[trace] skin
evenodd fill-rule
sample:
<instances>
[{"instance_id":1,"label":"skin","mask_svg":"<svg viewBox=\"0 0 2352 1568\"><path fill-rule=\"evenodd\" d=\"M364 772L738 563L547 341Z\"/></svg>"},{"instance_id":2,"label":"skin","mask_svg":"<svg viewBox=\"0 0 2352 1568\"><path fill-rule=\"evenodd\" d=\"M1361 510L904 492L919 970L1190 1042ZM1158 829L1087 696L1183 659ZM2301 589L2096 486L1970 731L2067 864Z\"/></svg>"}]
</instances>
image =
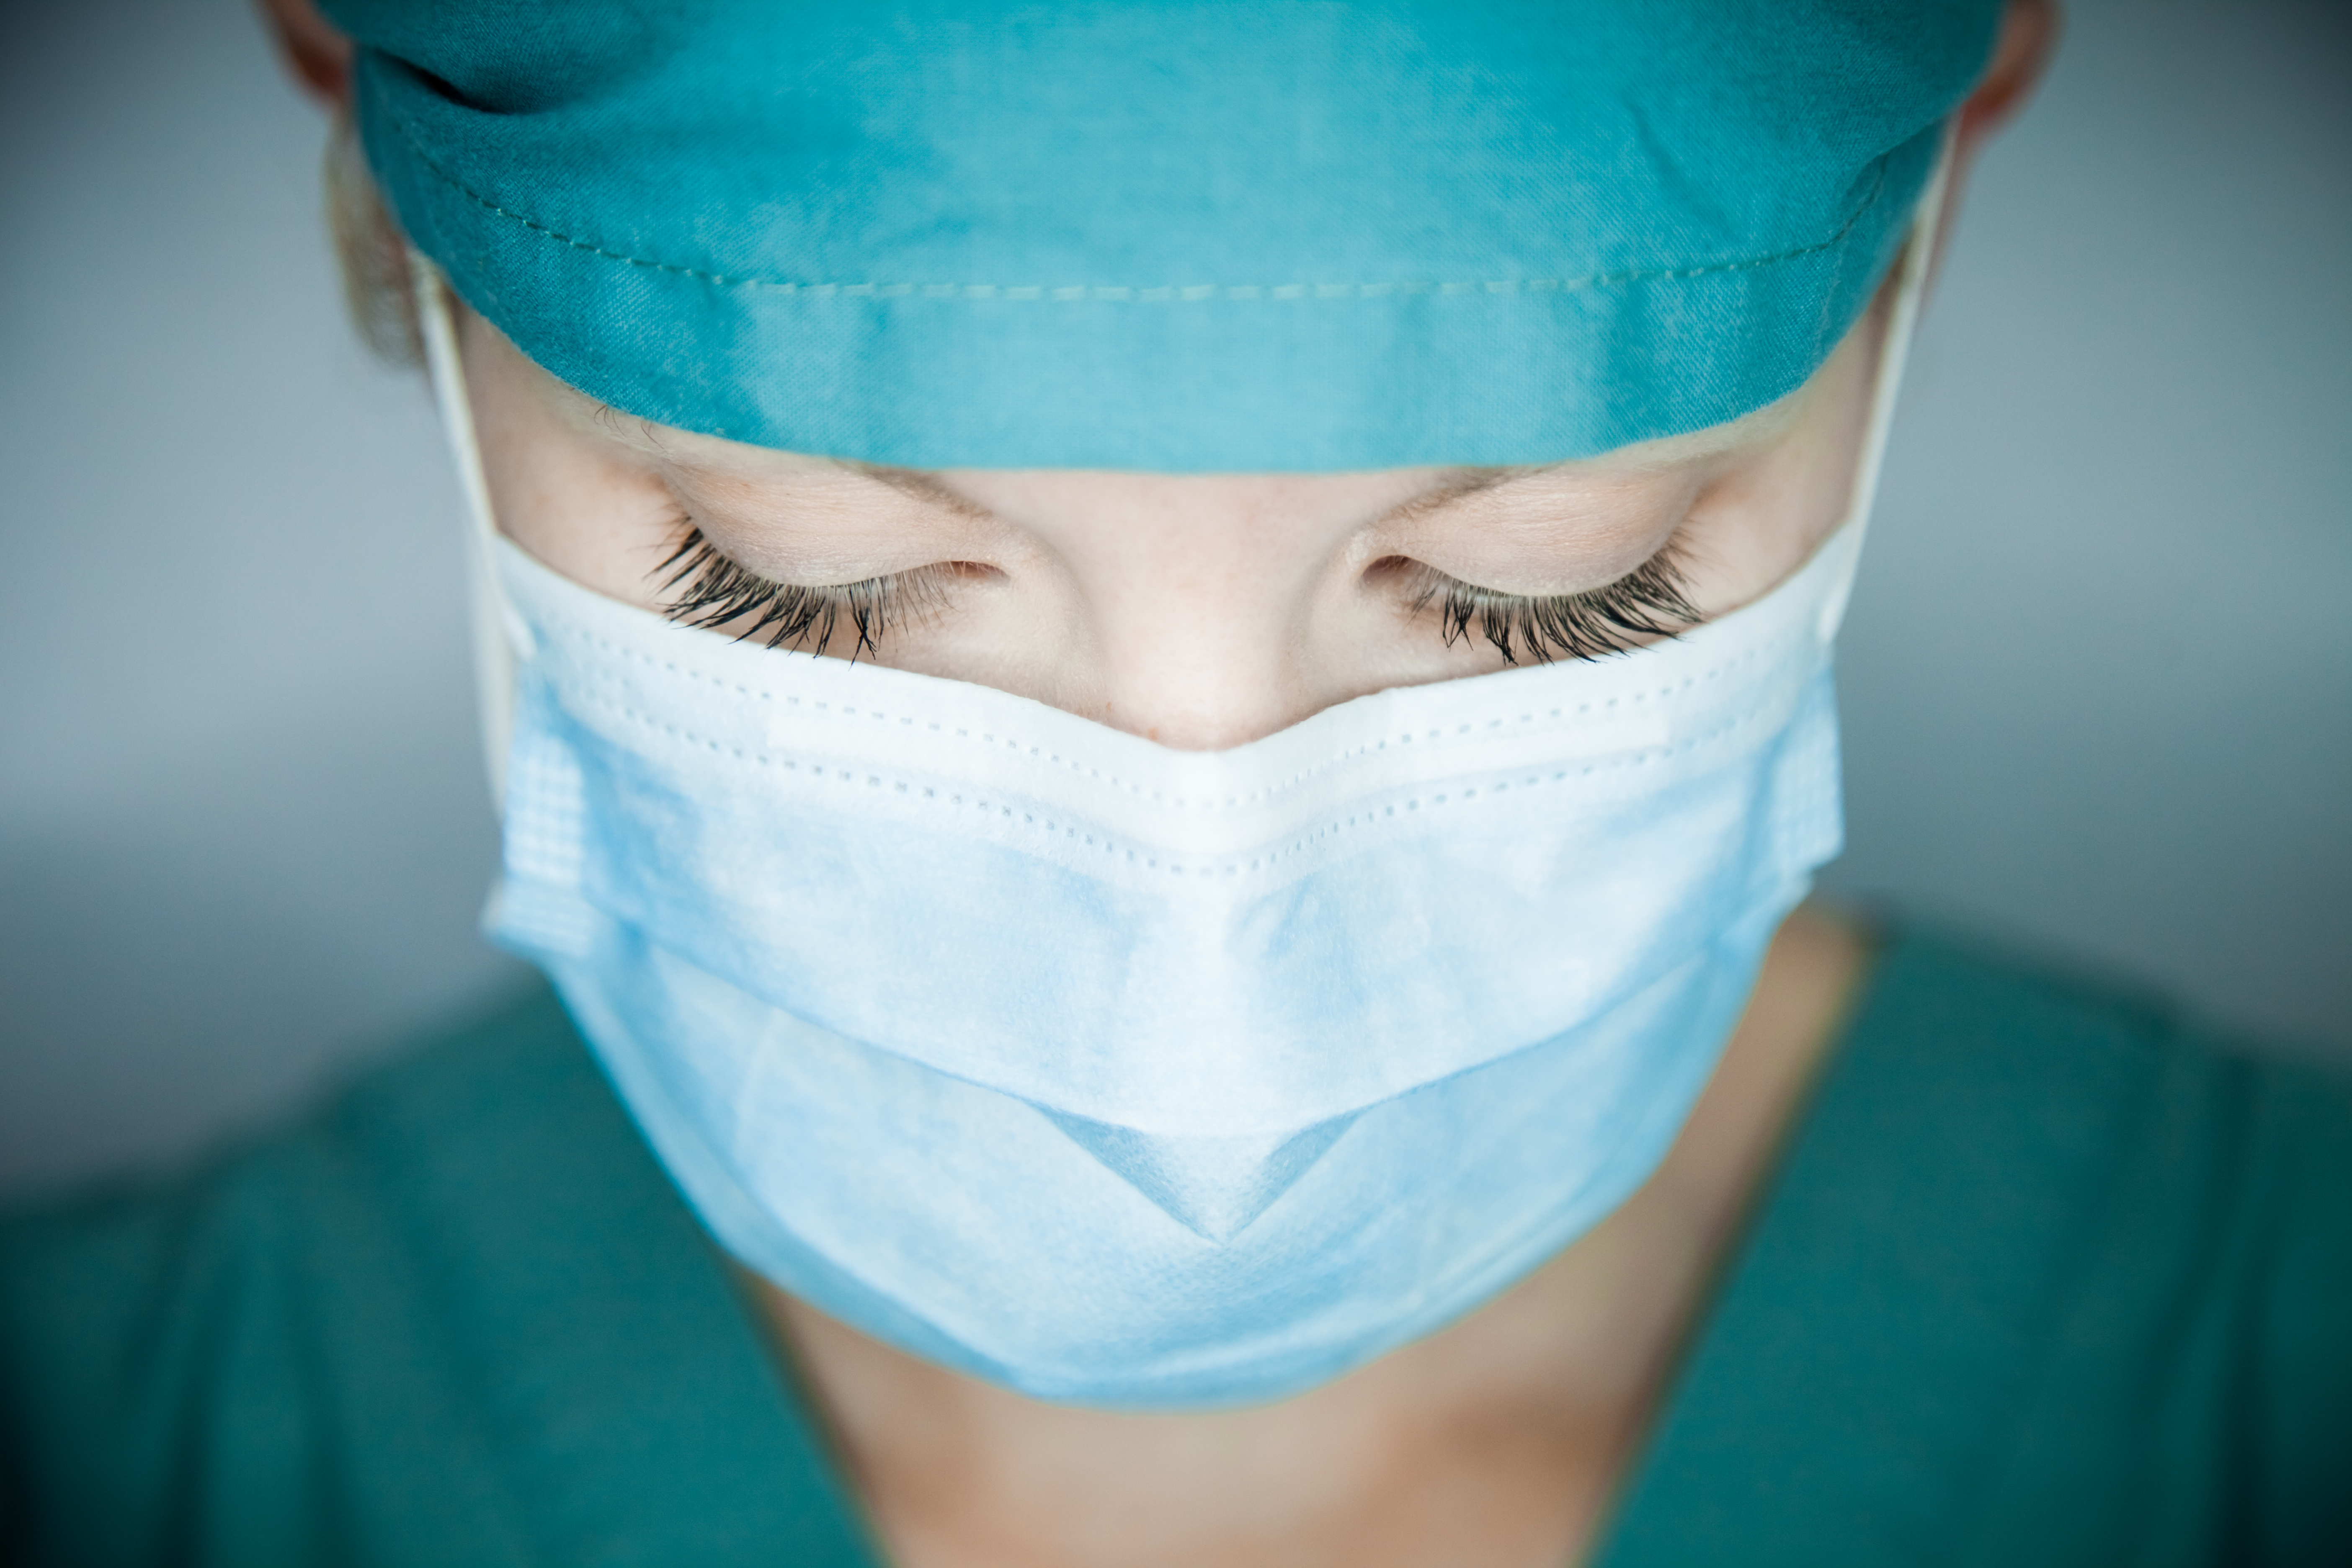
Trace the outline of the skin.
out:
<instances>
[{"instance_id":1,"label":"skin","mask_svg":"<svg viewBox=\"0 0 2352 1568\"><path fill-rule=\"evenodd\" d=\"M775 582L823 587L902 574L905 612L865 648L845 634L807 652L863 658L1018 692L1177 748L1231 747L1369 691L1503 668L1502 653L1475 636L1449 642L1422 592L1436 574L1503 595L1594 590L1670 549L1691 603L1710 616L1753 600L1790 574L1844 514L1883 340L1883 300L1799 393L1734 425L1553 468L1300 476L886 470L724 442L624 416L557 383L478 317L460 317L465 367L499 525L533 555L590 588L654 610L668 603L656 570L689 523L733 561ZM1867 953L1853 929L1808 909L1784 925L1721 1065L1660 1171L1616 1213L1526 1280L1449 1328L1327 1385L1274 1405L1204 1415L1129 1415L1041 1405L901 1354L753 1279L745 1283L814 1392L887 1551L908 1568L1192 1564L1557 1564L1582 1558L1640 1442L1709 1284L1843 1016ZM2054 37L2049 5L2016 0L1986 76L1960 114L1954 185L1983 138L2031 89ZM350 47L301 0L268 0L291 68L323 100L347 96Z\"/></svg>"},{"instance_id":2,"label":"skin","mask_svg":"<svg viewBox=\"0 0 2352 1568\"><path fill-rule=\"evenodd\" d=\"M622 416L546 375L478 317L465 313L460 337L494 510L503 531L548 565L612 597L657 610L671 601L659 569L689 521L728 558L775 583L829 586L899 576L918 608L863 651L845 628L817 651L998 687L1181 749L1233 747L1370 691L1505 668L1502 651L1476 636L1448 642L1434 607L1415 607L1431 571L1496 594L1534 596L1600 589L1673 544L1691 601L1711 616L1753 599L1799 564L1845 511L1883 332L1874 310L1799 393L1736 424L1555 468L1495 470L1417 468L1330 476L1190 476L1069 471L890 471L751 447Z\"/></svg>"}]
</instances>

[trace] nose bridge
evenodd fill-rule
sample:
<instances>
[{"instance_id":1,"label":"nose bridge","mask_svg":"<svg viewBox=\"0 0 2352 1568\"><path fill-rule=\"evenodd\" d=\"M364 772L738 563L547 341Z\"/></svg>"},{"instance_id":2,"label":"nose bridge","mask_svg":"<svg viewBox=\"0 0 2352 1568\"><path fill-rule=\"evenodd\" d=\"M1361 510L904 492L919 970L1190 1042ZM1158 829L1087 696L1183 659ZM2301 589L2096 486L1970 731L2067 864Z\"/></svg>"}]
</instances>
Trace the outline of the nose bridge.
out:
<instances>
[{"instance_id":1,"label":"nose bridge","mask_svg":"<svg viewBox=\"0 0 2352 1568\"><path fill-rule=\"evenodd\" d=\"M1223 749L1270 734L1310 715L1315 708L1313 605L1335 563L1332 540L1260 481L1223 480L1181 487L1148 510L1138 509L1086 553L1081 584L1090 605L1107 721L1164 744L1183 749Z\"/></svg>"},{"instance_id":2,"label":"nose bridge","mask_svg":"<svg viewBox=\"0 0 2352 1568\"><path fill-rule=\"evenodd\" d=\"M1219 610L1172 601L1166 616L1149 621L1129 618L1105 650L1099 671L1107 723L1179 750L1223 750L1278 732L1315 712L1300 639L1271 626L1272 615L1254 621L1245 611Z\"/></svg>"}]
</instances>

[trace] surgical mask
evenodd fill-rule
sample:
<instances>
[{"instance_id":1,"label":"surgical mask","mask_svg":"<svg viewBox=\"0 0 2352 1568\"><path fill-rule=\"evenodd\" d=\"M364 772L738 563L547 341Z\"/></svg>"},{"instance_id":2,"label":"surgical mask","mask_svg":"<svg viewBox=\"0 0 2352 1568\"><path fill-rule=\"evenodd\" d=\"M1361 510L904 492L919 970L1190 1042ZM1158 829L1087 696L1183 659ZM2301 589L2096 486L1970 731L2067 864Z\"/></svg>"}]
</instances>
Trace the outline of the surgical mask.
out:
<instances>
[{"instance_id":1,"label":"surgical mask","mask_svg":"<svg viewBox=\"0 0 2352 1568\"><path fill-rule=\"evenodd\" d=\"M1460 1317L1573 1241L1644 1182L1675 1140L1743 1008L1773 932L1841 842L1831 660L1928 247L1917 235L1907 256L1850 517L1796 574L1757 602L1676 638L1629 653L1376 693L1226 752L1177 752L1019 697L953 680L739 643L604 597L558 576L491 531L443 296L428 289L427 326L439 390L476 510L488 723L505 763L505 870L487 921L494 936L544 968L660 1158L712 1232L748 1267L822 1310L913 1354L1045 1400L1180 1410L1270 1400L1317 1384Z\"/></svg>"}]
</instances>

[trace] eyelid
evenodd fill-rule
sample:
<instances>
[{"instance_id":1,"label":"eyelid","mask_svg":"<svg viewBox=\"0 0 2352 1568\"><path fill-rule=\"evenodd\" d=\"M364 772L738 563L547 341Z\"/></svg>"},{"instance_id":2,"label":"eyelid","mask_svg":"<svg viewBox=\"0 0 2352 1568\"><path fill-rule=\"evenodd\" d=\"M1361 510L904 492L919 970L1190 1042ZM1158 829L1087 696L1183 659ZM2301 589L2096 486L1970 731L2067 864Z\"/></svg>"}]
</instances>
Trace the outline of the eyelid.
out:
<instances>
[{"instance_id":1,"label":"eyelid","mask_svg":"<svg viewBox=\"0 0 2352 1568\"><path fill-rule=\"evenodd\" d=\"M1537 664L1562 658L1592 659L1633 650L1647 639L1674 637L1705 618L1686 595L1676 536L1633 570L1597 588L1548 596L1510 594L1468 583L1419 561L1394 555L1378 563L1406 574L1408 609L1415 617L1436 607L1447 646L1477 631L1514 666L1523 651ZM770 648L796 643L814 655L824 652L845 616L856 638L849 659L874 653L891 625L936 613L949 582L962 574L958 563L940 563L843 584L814 585L781 583L754 572L720 551L683 511L679 542L649 575L669 599L663 611L673 622L715 630L753 615L758 617L735 636L738 641L761 637Z\"/></svg>"},{"instance_id":2,"label":"eyelid","mask_svg":"<svg viewBox=\"0 0 2352 1568\"><path fill-rule=\"evenodd\" d=\"M689 518L680 515L683 534L672 552L649 574L663 595L677 595L663 608L672 622L715 630L750 616L758 617L735 636L738 641L760 637L772 648L795 644L815 656L830 645L845 616L856 637L849 659L878 653L878 642L891 626L936 613L948 579L957 574L951 563L938 563L837 584L810 585L779 583L750 569L720 551Z\"/></svg>"},{"instance_id":3,"label":"eyelid","mask_svg":"<svg viewBox=\"0 0 2352 1568\"><path fill-rule=\"evenodd\" d=\"M1674 638L1705 618L1688 597L1676 536L1632 571L1597 588L1550 595L1515 595L1481 587L1418 562L1402 563L1410 568L1407 605L1415 617L1436 607L1447 647L1472 635L1473 625L1510 665L1519 663L1522 649L1538 664L1562 658L1594 659L1633 650L1651 638Z\"/></svg>"}]
</instances>

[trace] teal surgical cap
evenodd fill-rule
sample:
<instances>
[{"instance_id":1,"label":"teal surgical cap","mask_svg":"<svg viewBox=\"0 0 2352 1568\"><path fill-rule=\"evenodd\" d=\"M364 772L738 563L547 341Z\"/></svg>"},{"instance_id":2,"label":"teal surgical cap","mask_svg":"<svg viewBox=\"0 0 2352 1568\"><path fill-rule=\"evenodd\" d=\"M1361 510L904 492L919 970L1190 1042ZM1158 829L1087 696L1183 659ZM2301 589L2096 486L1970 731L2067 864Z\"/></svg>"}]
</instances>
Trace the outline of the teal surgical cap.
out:
<instances>
[{"instance_id":1,"label":"teal surgical cap","mask_svg":"<svg viewBox=\"0 0 2352 1568\"><path fill-rule=\"evenodd\" d=\"M889 465L1202 471L1325 470L1555 461L1731 420L1801 384L1860 314L1900 245L1950 114L1985 64L1999 0L1367 0L1363 3L1047 4L889 0L330 0L326 9L358 41L357 110L367 155L402 226L465 300L554 375L625 413L738 441Z\"/></svg>"}]
</instances>

